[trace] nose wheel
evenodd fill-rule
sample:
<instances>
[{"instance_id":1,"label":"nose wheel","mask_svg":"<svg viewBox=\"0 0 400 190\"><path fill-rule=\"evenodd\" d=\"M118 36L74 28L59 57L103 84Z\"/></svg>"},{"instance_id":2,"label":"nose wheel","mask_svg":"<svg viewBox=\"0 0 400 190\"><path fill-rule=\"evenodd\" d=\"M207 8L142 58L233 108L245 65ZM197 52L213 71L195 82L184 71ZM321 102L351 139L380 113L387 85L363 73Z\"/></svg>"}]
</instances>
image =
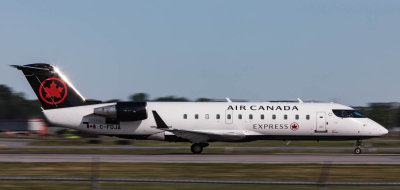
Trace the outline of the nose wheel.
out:
<instances>
[{"instance_id":1,"label":"nose wheel","mask_svg":"<svg viewBox=\"0 0 400 190\"><path fill-rule=\"evenodd\" d=\"M354 149L354 153L357 154L361 154L362 150L361 152L361 148L357 147Z\"/></svg>"},{"instance_id":2,"label":"nose wheel","mask_svg":"<svg viewBox=\"0 0 400 190\"><path fill-rule=\"evenodd\" d=\"M357 154L361 154L362 151L360 147L362 143L362 141L361 140L357 140L356 143L356 148L354 149L354 153Z\"/></svg>"},{"instance_id":3,"label":"nose wheel","mask_svg":"<svg viewBox=\"0 0 400 190\"><path fill-rule=\"evenodd\" d=\"M201 154L203 150L203 148L207 147L209 144L207 143L194 143L193 145L192 143L191 150L193 154Z\"/></svg>"}]
</instances>

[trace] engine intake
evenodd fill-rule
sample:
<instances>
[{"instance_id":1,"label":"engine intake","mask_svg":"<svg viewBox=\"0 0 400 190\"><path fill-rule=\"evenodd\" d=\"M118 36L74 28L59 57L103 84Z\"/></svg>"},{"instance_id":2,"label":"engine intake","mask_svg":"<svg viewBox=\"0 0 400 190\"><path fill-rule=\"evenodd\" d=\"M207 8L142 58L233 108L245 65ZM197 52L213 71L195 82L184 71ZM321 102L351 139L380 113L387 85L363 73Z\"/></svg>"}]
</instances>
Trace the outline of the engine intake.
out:
<instances>
[{"instance_id":1,"label":"engine intake","mask_svg":"<svg viewBox=\"0 0 400 190\"><path fill-rule=\"evenodd\" d=\"M148 118L146 107L147 103L145 102L118 102L114 105L112 105L96 108L94 108L94 114L102 116L109 118L116 119L120 121L137 121L144 120Z\"/></svg>"}]
</instances>

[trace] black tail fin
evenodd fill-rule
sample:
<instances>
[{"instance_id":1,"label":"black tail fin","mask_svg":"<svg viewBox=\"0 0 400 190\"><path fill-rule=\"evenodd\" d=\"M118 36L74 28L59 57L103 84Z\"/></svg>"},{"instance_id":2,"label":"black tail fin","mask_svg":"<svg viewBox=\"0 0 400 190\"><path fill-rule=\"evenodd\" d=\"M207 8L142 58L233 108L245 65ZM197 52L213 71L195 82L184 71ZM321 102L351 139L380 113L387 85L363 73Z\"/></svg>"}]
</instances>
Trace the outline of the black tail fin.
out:
<instances>
[{"instance_id":1,"label":"black tail fin","mask_svg":"<svg viewBox=\"0 0 400 190\"><path fill-rule=\"evenodd\" d=\"M70 107L77 106L86 105L86 101L80 94L72 85L64 75L55 67L48 64L38 63L33 64L25 65L24 66L12 65L12 66L22 71L36 94L44 109L50 109Z\"/></svg>"}]
</instances>

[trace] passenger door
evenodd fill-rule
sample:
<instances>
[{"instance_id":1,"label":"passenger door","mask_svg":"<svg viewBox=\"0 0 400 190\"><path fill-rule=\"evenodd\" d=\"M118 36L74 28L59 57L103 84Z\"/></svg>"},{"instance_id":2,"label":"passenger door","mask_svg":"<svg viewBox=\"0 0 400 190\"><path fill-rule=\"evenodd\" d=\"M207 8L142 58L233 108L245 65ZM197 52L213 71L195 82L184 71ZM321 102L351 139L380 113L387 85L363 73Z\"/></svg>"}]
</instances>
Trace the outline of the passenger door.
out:
<instances>
[{"instance_id":1,"label":"passenger door","mask_svg":"<svg viewBox=\"0 0 400 190\"><path fill-rule=\"evenodd\" d=\"M316 117L316 128L315 132L318 133L325 133L327 132L326 125L326 113L324 112L317 112Z\"/></svg>"}]
</instances>

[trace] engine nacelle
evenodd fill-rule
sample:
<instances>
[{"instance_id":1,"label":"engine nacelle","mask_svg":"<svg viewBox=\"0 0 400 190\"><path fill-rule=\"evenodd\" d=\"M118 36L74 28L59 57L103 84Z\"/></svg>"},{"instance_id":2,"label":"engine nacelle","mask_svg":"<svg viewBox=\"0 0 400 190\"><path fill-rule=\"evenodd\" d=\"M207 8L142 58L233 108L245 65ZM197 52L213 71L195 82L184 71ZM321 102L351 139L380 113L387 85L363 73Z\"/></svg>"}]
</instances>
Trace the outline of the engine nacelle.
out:
<instances>
[{"instance_id":1,"label":"engine nacelle","mask_svg":"<svg viewBox=\"0 0 400 190\"><path fill-rule=\"evenodd\" d=\"M103 116L107 118L110 118L115 119L121 121L137 121L144 120L148 118L146 107L147 103L145 102L118 102L114 105L107 106L96 108L94 108L94 114L97 115Z\"/></svg>"}]
</instances>

